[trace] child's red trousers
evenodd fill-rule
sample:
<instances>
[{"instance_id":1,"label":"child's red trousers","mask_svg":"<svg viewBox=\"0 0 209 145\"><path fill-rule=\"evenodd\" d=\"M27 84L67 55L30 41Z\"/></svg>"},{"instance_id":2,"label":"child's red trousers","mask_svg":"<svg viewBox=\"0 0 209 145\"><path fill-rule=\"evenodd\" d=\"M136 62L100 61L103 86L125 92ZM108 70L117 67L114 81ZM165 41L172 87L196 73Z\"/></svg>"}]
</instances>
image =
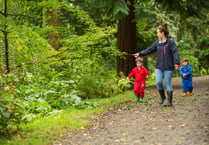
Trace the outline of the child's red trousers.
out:
<instances>
[{"instance_id":1,"label":"child's red trousers","mask_svg":"<svg viewBox=\"0 0 209 145\"><path fill-rule=\"evenodd\" d=\"M135 67L128 76L130 78L135 77L134 86L134 92L136 96L140 97L144 97L145 83L145 79L148 78L149 74L149 73L146 69L146 68L142 66L139 71L138 67Z\"/></svg>"}]
</instances>

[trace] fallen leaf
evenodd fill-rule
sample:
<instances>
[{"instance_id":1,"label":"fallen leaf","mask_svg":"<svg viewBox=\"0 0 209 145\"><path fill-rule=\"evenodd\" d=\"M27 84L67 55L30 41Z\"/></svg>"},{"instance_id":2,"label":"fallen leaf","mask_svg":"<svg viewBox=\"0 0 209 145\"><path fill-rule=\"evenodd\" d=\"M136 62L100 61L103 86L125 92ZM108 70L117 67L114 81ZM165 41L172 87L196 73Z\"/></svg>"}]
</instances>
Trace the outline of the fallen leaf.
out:
<instances>
[{"instance_id":1,"label":"fallen leaf","mask_svg":"<svg viewBox=\"0 0 209 145\"><path fill-rule=\"evenodd\" d=\"M86 129L83 127L83 126L79 128L81 129Z\"/></svg>"},{"instance_id":2,"label":"fallen leaf","mask_svg":"<svg viewBox=\"0 0 209 145\"><path fill-rule=\"evenodd\" d=\"M183 127L186 125L184 124L180 125Z\"/></svg>"},{"instance_id":3,"label":"fallen leaf","mask_svg":"<svg viewBox=\"0 0 209 145\"><path fill-rule=\"evenodd\" d=\"M181 142L177 140L176 143L178 144L182 143Z\"/></svg>"},{"instance_id":4,"label":"fallen leaf","mask_svg":"<svg viewBox=\"0 0 209 145\"><path fill-rule=\"evenodd\" d=\"M127 141L127 139L123 138L119 140L123 141Z\"/></svg>"},{"instance_id":5,"label":"fallen leaf","mask_svg":"<svg viewBox=\"0 0 209 145\"><path fill-rule=\"evenodd\" d=\"M135 143L139 143L141 141L139 140L135 140Z\"/></svg>"}]
</instances>

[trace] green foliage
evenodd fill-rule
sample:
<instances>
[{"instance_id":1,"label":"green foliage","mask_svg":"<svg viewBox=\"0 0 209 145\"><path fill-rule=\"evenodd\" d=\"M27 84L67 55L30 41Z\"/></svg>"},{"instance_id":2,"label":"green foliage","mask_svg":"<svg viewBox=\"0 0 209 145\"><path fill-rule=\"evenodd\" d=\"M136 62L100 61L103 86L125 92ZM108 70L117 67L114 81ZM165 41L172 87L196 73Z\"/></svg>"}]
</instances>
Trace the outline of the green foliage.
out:
<instances>
[{"instance_id":1,"label":"green foliage","mask_svg":"<svg viewBox=\"0 0 209 145\"><path fill-rule=\"evenodd\" d=\"M99 90L95 87L104 88L107 86L105 83L109 82L109 77L113 77L107 72L111 72L112 66L114 66L115 61L114 58L118 55L118 51L116 48L115 40L113 36L116 30L110 27L104 28L103 29L97 27L92 31L87 32L85 35L79 36L74 36L70 38L65 40L65 47L62 47L59 52L55 53L56 58L51 58L56 62L56 66L52 65L54 68L58 68L63 73L59 73L61 78L66 78L70 79L75 80L77 89L81 91L83 95L80 97L84 98L99 97L103 96L107 96L113 91L109 88L103 92L92 92L94 90ZM84 88L89 84L87 80L92 83L91 84L92 89L91 92L93 93L89 93L87 88ZM87 79L90 75L91 79ZM92 77L95 75L95 78Z\"/></svg>"},{"instance_id":2,"label":"green foliage","mask_svg":"<svg viewBox=\"0 0 209 145\"><path fill-rule=\"evenodd\" d=\"M71 106L77 106L82 104L83 103L79 97L78 98L78 93L74 88L74 83L76 83L72 80L68 81L51 81L47 82L47 81L40 78L35 78L25 83L27 84L21 84L19 87L19 96L21 96L24 101L24 105L28 111L26 112L31 113L36 113L44 115L47 115L48 112L52 111L52 109L67 109Z\"/></svg>"},{"instance_id":3,"label":"green foliage","mask_svg":"<svg viewBox=\"0 0 209 145\"><path fill-rule=\"evenodd\" d=\"M17 80L16 76L12 75L14 74L10 74L8 75L0 75L0 83L1 81L0 90L0 132L1 136L2 134L7 136L6 132L7 132L13 128L18 127L19 124L24 123L24 121L22 118L24 114L25 110L23 106L23 104L19 97L17 93L16 84L18 83Z\"/></svg>"},{"instance_id":4,"label":"green foliage","mask_svg":"<svg viewBox=\"0 0 209 145\"><path fill-rule=\"evenodd\" d=\"M182 62L181 59L185 57L187 57L189 59L189 63L193 69L193 75L196 76L199 74L199 68L200 64L198 58L194 56L195 54L195 49L192 47L194 47L192 43L191 43L189 39L185 39L183 42L183 40L178 42L177 44L178 46L179 51L180 49L179 55L180 53L180 62Z\"/></svg>"},{"instance_id":5,"label":"green foliage","mask_svg":"<svg viewBox=\"0 0 209 145\"><path fill-rule=\"evenodd\" d=\"M209 72L209 58L208 60L209 56L209 47L208 49L209 45L209 37L202 37L204 38L200 38L200 40L198 44L198 47L200 47L200 50L197 52L196 52L198 56L201 68L202 68L200 74L203 75L207 75Z\"/></svg>"},{"instance_id":6,"label":"green foliage","mask_svg":"<svg viewBox=\"0 0 209 145\"><path fill-rule=\"evenodd\" d=\"M10 55L15 58L15 65L21 67L19 66L25 65L25 68L30 72L34 72L38 74L40 70L41 66L43 67L44 66L40 64L42 64L46 63L50 53L50 51L53 51L51 47L48 43L47 40L43 39L39 34L32 29L24 26L21 26L17 28L17 31L11 33L10 32L9 39L11 39L10 43L11 49L10 47L10 52L14 54L15 56Z\"/></svg>"},{"instance_id":7,"label":"green foliage","mask_svg":"<svg viewBox=\"0 0 209 145\"><path fill-rule=\"evenodd\" d=\"M7 145L11 144L16 145L30 144L34 145L47 144L54 144L59 137L64 137L67 133L88 127L91 123L90 120L93 119L99 115L99 114L107 109L115 108L115 105L135 100L135 97L132 91L128 91L123 94L121 94L117 96L112 96L108 98L100 98L88 100L92 105L95 101L97 105L98 103L97 107L90 109L88 108L80 110L81 109L72 108L69 110L55 111L52 116L50 116L46 118L40 118L36 121L25 124L20 125L21 133L14 136L9 139L5 138L0 138L0 144Z\"/></svg>"},{"instance_id":8,"label":"green foliage","mask_svg":"<svg viewBox=\"0 0 209 145\"><path fill-rule=\"evenodd\" d=\"M200 1L192 0L161 0L155 0L159 5L159 3L161 4L160 6L164 9L171 10L180 13L185 19L185 17L194 16L202 18L204 18L204 16L208 14L205 13L209 7L209 3L204 0L198 0Z\"/></svg>"},{"instance_id":9,"label":"green foliage","mask_svg":"<svg viewBox=\"0 0 209 145\"><path fill-rule=\"evenodd\" d=\"M123 77L119 79L118 84L118 92L122 93L123 92L128 90L129 88L130 90L131 84L131 80L130 82L129 78L125 77L127 78Z\"/></svg>"},{"instance_id":10,"label":"green foliage","mask_svg":"<svg viewBox=\"0 0 209 145\"><path fill-rule=\"evenodd\" d=\"M65 3L60 3L57 5L53 5L56 3L38 3L38 5L33 5L36 3L32 2L23 10L29 9L30 10L37 8L32 14L34 17L36 12L40 10L38 6L44 6L46 11L50 11L54 9L61 8L69 12L72 16L76 17L76 21L79 23L83 23L85 35L81 36L72 35L74 32L72 28L69 29L61 28L61 30L66 31L68 35L62 35L66 38L63 38L64 45L62 49L64 51L55 52L48 43L47 39L47 32L58 32L55 28L49 27L40 28L32 26L27 22L20 26L14 26L9 24L11 27L9 35L10 45L9 53L14 55L10 55L10 60L14 66L12 67L14 72L17 74L16 78L18 82L16 87L17 87L16 93L22 104L22 108L18 111L22 111L22 115L14 116L14 126L22 123L18 120L31 121L43 117L47 117L53 114L55 110L69 109L70 107L74 107L80 109L96 107L97 103L90 103L80 98L79 95L83 93L76 89L78 85L77 81L81 78L81 74L84 72L88 73L96 71L102 63L107 63L103 59L104 56L108 61L118 54L114 46L115 39L108 38L116 31L111 28L97 28L94 23L85 11L83 11L73 6L70 6ZM5 119L1 121L5 128L4 132L8 132L6 125L11 126L5 121L6 108L1 109ZM7 92L3 91L1 95L4 97ZM2 102L9 102L4 98L2 98ZM16 103L13 98L11 104ZM104 67L100 68L100 72L103 71ZM91 66L87 67L90 62ZM41 20L37 16L37 20ZM102 42L106 42L102 46ZM26 20L28 19L24 18L22 19ZM111 50L114 53L110 53Z\"/></svg>"},{"instance_id":11,"label":"green foliage","mask_svg":"<svg viewBox=\"0 0 209 145\"><path fill-rule=\"evenodd\" d=\"M77 89L78 89L80 93L80 97L85 98L100 98L109 97L113 95L118 93L117 90L117 82L113 79L114 80L108 79L106 79L100 75L96 74L88 74L90 75L86 75L82 76L78 83Z\"/></svg>"},{"instance_id":12,"label":"green foliage","mask_svg":"<svg viewBox=\"0 0 209 145\"><path fill-rule=\"evenodd\" d=\"M128 14L128 10L129 1L121 0L96 0L66 1L52 0L36 1L32 0L28 1L17 0L15 1L8 1L8 13L7 17L3 16L4 6L2 1L0 1L0 37L0 69L1 73L0 78L1 85L0 96L0 128L2 132L10 131L20 124L27 122L33 122L37 119L50 117L64 110L68 110L73 107L78 109L93 108L97 107L97 103L92 102L86 99L110 97L119 93L122 93L130 88L130 81L125 77L118 78L115 76L116 60L117 56L123 54L117 50L117 41L116 37L117 31L117 21L111 17L120 18ZM144 0L146 1L135 1L135 19L137 26L137 41L139 50L145 49L149 46L157 39L156 34L156 28L163 22L167 22L170 30L170 36L175 39L180 53L180 58L187 56L189 59L195 75L208 73L208 36L207 19L203 20L193 17L188 18L184 20L177 12L163 10L153 1ZM7 75L3 75L5 68L4 34L5 26L8 33L9 51L9 65L11 69L11 73ZM156 55L145 57L145 63L146 67L151 73L147 84L153 84ZM60 41L62 45L58 51L53 50L48 42L50 33L59 35L61 37L56 41ZM56 13L60 21L59 26L53 26L49 24L49 20L51 20L54 13ZM193 9L194 5L184 1L181 6L186 9L189 5ZM205 6L201 11L207 12ZM179 4L179 0L175 4Z\"/></svg>"},{"instance_id":13,"label":"green foliage","mask_svg":"<svg viewBox=\"0 0 209 145\"><path fill-rule=\"evenodd\" d=\"M115 18L120 18L124 16L124 15L128 15L128 11L129 11L127 4L125 0L85 0L87 1L95 6L95 7L100 8L105 8L105 7L112 10L113 12L113 16L114 14Z\"/></svg>"}]
</instances>

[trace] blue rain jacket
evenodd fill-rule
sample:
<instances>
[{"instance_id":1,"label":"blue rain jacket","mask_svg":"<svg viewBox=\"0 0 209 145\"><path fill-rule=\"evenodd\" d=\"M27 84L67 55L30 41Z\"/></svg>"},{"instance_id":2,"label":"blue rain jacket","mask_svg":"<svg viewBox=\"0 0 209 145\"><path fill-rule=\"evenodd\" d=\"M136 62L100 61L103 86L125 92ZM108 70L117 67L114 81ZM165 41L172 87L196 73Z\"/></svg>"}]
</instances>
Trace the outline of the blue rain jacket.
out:
<instances>
[{"instance_id":1,"label":"blue rain jacket","mask_svg":"<svg viewBox=\"0 0 209 145\"><path fill-rule=\"evenodd\" d=\"M192 82L192 69L190 65L188 64L189 65L183 66L180 68L180 74L182 77L182 82L183 92L189 92L187 91L192 92L193 87ZM183 74L186 74L185 78L184 76L183 78Z\"/></svg>"}]
</instances>

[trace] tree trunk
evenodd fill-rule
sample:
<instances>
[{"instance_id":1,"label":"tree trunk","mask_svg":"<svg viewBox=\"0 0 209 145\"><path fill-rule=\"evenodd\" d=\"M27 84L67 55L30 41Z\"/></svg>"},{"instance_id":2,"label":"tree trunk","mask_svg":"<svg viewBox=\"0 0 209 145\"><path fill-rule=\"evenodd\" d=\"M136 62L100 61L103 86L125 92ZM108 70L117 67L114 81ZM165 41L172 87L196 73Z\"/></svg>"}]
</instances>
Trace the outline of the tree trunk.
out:
<instances>
[{"instance_id":1,"label":"tree trunk","mask_svg":"<svg viewBox=\"0 0 209 145\"><path fill-rule=\"evenodd\" d=\"M53 9L50 13L49 11L50 19L48 20L48 24L53 27L55 27L55 28L57 32L50 32L48 36L49 40L49 44L56 50L60 50L59 49L62 45L60 41L61 35L59 32L58 28L60 25L60 10L58 9ZM43 17L44 19L44 16Z\"/></svg>"},{"instance_id":2,"label":"tree trunk","mask_svg":"<svg viewBox=\"0 0 209 145\"><path fill-rule=\"evenodd\" d=\"M47 6L43 5L42 12L42 28L46 28L45 27L47 23L46 12L46 7ZM43 0L43 2L46 2L48 0Z\"/></svg>"},{"instance_id":3,"label":"tree trunk","mask_svg":"<svg viewBox=\"0 0 209 145\"><path fill-rule=\"evenodd\" d=\"M137 49L136 36L136 24L134 21L134 0L130 0L130 4L128 5L130 12L129 10L129 15L126 16L119 20L118 29L118 33L117 46L120 51L121 52L125 52L130 54L123 57L117 57L117 75L120 75L120 72L123 72L126 77L134 67L135 65L134 57L130 55L131 54L136 53Z\"/></svg>"},{"instance_id":4,"label":"tree trunk","mask_svg":"<svg viewBox=\"0 0 209 145\"><path fill-rule=\"evenodd\" d=\"M9 63L9 52L8 39L7 24L5 21L3 33L4 33L4 38L5 52L5 58L6 72L4 73L9 73L10 72ZM7 0L4 0L4 14L3 14L5 18L6 21L7 15Z\"/></svg>"}]
</instances>

